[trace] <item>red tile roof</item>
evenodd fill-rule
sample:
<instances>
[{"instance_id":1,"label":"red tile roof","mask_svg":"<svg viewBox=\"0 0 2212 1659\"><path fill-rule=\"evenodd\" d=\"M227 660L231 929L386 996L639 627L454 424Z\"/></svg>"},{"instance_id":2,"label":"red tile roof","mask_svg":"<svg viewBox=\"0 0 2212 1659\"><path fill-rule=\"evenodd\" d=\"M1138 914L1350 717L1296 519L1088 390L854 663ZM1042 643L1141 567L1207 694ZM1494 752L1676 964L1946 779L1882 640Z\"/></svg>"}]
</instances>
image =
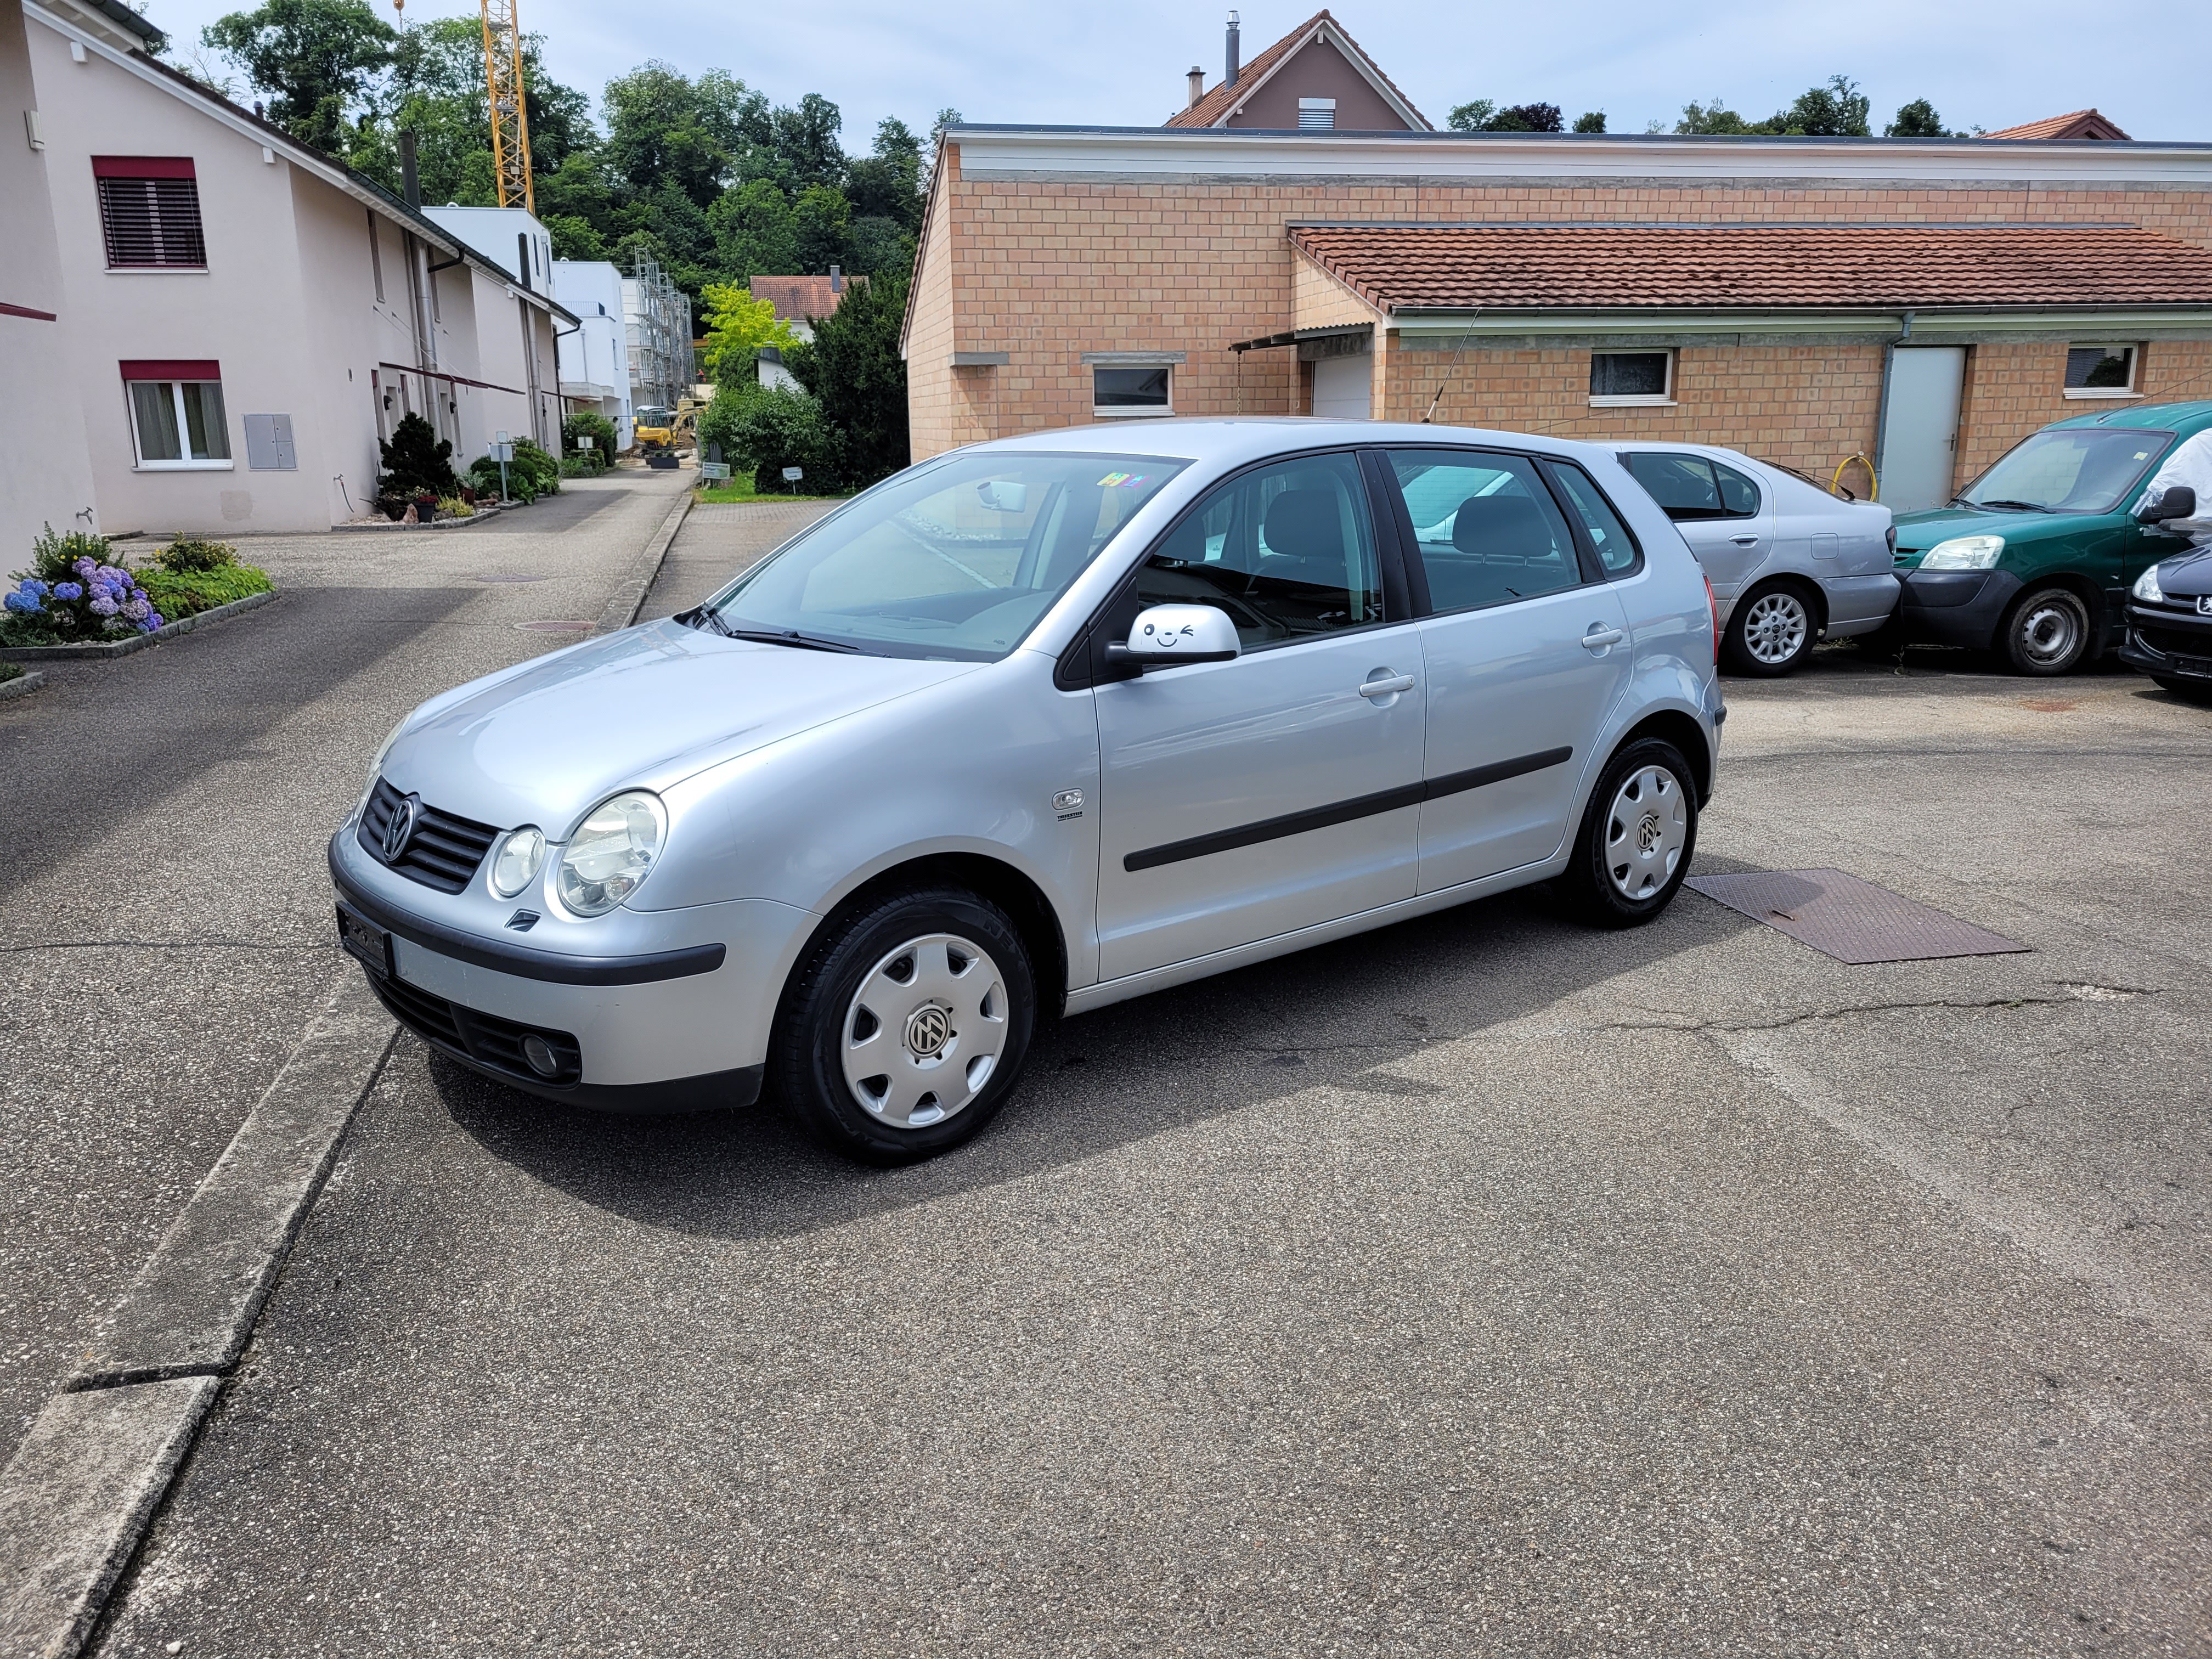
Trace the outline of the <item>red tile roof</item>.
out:
<instances>
[{"instance_id":1,"label":"red tile roof","mask_svg":"<svg viewBox=\"0 0 2212 1659\"><path fill-rule=\"evenodd\" d=\"M786 322L804 323L834 314L843 297L843 290L832 290L832 276L826 275L760 276L750 278L750 291L754 300L767 299L774 302L776 318ZM858 279L849 276L842 279L848 283Z\"/></svg>"},{"instance_id":2,"label":"red tile roof","mask_svg":"<svg viewBox=\"0 0 2212 1659\"><path fill-rule=\"evenodd\" d=\"M1305 225L1291 228L1292 243L1377 309L1668 307L1699 308L2212 304L2212 252L2130 225L1856 225L1744 224Z\"/></svg>"},{"instance_id":3,"label":"red tile roof","mask_svg":"<svg viewBox=\"0 0 2212 1659\"><path fill-rule=\"evenodd\" d=\"M2129 140L2129 136L2094 107L1987 133L1985 137L2011 140L2063 140L2066 139Z\"/></svg>"},{"instance_id":4,"label":"red tile roof","mask_svg":"<svg viewBox=\"0 0 2212 1659\"><path fill-rule=\"evenodd\" d=\"M1428 125L1411 101L1325 8L1240 67L1237 81L1219 82L1194 104L1169 118L1164 125L1173 127L1210 127L1229 113L1240 99L1249 94L1275 68L1311 39L1322 24L1327 24L1334 42L1349 50L1425 128Z\"/></svg>"}]
</instances>

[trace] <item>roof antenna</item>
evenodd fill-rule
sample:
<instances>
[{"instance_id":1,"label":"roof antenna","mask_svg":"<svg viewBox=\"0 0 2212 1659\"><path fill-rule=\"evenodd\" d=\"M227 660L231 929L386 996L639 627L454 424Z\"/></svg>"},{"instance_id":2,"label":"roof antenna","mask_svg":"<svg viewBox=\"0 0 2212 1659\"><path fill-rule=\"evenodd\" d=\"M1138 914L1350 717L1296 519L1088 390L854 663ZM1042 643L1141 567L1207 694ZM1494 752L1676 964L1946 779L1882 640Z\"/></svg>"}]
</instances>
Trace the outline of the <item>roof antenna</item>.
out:
<instances>
[{"instance_id":1,"label":"roof antenna","mask_svg":"<svg viewBox=\"0 0 2212 1659\"><path fill-rule=\"evenodd\" d=\"M1438 383L1434 395L1419 423L1425 424L1433 423L1434 416L1443 392L1455 372L1460 358L1466 349L1471 337L1463 334L1445 375ZM1468 315L1469 324L1480 313L1480 307Z\"/></svg>"}]
</instances>

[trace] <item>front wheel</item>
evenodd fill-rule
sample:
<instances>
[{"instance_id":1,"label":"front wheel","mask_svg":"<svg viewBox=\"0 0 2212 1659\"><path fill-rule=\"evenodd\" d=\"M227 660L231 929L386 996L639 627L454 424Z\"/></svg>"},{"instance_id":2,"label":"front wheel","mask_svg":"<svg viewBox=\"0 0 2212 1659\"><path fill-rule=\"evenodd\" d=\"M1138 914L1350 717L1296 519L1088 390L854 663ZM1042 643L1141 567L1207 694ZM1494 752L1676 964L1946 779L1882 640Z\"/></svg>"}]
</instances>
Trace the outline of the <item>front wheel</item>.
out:
<instances>
[{"instance_id":1,"label":"front wheel","mask_svg":"<svg viewBox=\"0 0 2212 1659\"><path fill-rule=\"evenodd\" d=\"M1812 600L1798 585L1784 582L1757 589L1738 602L1729 616L1723 644L1723 660L1732 672L1759 677L1775 677L1795 672L1810 653L1819 636Z\"/></svg>"},{"instance_id":2,"label":"front wheel","mask_svg":"<svg viewBox=\"0 0 2212 1659\"><path fill-rule=\"evenodd\" d=\"M884 1165L913 1162L947 1151L976 1134L1003 1105L1024 1064L1035 1019L1036 994L1029 957L1017 929L1000 908L964 889L934 887L888 896L830 924L803 960L786 1000L775 1040L775 1075L787 1099L822 1139L850 1158Z\"/></svg>"},{"instance_id":3,"label":"front wheel","mask_svg":"<svg viewBox=\"0 0 2212 1659\"><path fill-rule=\"evenodd\" d=\"M2066 673L2080 665L2091 642L2091 619L2087 605L2073 591L2055 586L2034 590L2025 596L2009 613L1999 636L1998 647L2017 673L2045 678Z\"/></svg>"},{"instance_id":4,"label":"front wheel","mask_svg":"<svg viewBox=\"0 0 2212 1659\"><path fill-rule=\"evenodd\" d=\"M1655 919L1670 903L1689 870L1696 840L1698 814L1692 772L1678 749L1664 739L1644 738L1625 746L1609 762L1590 798L1561 887L1571 908L1590 925L1614 928L1640 926Z\"/></svg>"}]
</instances>

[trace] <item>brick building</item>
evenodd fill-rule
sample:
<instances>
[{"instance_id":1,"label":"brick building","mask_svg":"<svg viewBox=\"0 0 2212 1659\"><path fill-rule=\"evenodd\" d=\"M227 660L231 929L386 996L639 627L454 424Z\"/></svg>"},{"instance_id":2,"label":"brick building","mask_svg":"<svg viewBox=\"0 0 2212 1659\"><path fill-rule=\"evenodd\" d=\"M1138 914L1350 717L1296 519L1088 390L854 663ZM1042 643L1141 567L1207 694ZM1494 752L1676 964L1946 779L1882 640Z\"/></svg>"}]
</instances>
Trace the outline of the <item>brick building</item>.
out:
<instances>
[{"instance_id":1,"label":"brick building","mask_svg":"<svg viewBox=\"0 0 2212 1659\"><path fill-rule=\"evenodd\" d=\"M1137 415L1349 415L1540 430L1579 438L1673 438L1735 446L1825 479L1855 454L1881 468L1884 498L1903 507L1940 501L2023 434L2089 406L2212 394L2212 144L2130 143L2108 120L2060 118L2057 137L1908 140L1437 132L1326 11L1206 88L1194 70L1186 106L1160 128L958 126L947 131L935 167L904 337L915 457L989 437ZM1340 110L1373 125L1346 131Z\"/></svg>"}]
</instances>

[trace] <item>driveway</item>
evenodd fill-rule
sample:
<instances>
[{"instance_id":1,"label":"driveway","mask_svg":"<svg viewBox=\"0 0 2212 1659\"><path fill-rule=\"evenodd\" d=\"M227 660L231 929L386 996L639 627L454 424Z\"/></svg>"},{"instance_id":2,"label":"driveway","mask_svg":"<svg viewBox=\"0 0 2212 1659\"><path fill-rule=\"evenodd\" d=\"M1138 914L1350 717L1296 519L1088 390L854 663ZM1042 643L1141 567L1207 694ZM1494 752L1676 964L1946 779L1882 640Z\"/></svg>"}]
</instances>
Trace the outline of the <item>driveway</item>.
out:
<instances>
[{"instance_id":1,"label":"driveway","mask_svg":"<svg viewBox=\"0 0 2212 1659\"><path fill-rule=\"evenodd\" d=\"M46 690L0 706L0 775L8 781L0 830L0 1024L8 1056L0 1073L0 1461L73 1363L96 1320L136 1271L273 1077L337 972L324 842L358 797L368 757L400 714L436 691L583 636L529 624L592 620L689 478L623 470L477 527L240 540L241 556L268 569L283 597L236 619L115 661L50 665ZM118 550L141 557L152 545L124 541Z\"/></svg>"},{"instance_id":2,"label":"driveway","mask_svg":"<svg viewBox=\"0 0 2212 1659\"><path fill-rule=\"evenodd\" d=\"M1651 928L1600 935L1564 923L1541 894L1512 895L1073 1020L1043 1035L1023 1091L978 1142L923 1168L867 1171L825 1158L773 1108L732 1118L629 1121L558 1110L459 1073L404 1038L359 1118L257 1337L96 1639L103 1655L737 1654L2203 1654L2212 1573L2207 1502L2212 933L2212 719L2124 676L2039 684L1919 666L1901 675L1824 657L1795 682L1731 682L1728 754L1698 855L1704 870L1836 866L2033 945L2031 954L1851 968L1689 892ZM312 823L339 811L382 712L332 729ZM276 917L303 948L320 927L306 840Z\"/></svg>"}]
</instances>

